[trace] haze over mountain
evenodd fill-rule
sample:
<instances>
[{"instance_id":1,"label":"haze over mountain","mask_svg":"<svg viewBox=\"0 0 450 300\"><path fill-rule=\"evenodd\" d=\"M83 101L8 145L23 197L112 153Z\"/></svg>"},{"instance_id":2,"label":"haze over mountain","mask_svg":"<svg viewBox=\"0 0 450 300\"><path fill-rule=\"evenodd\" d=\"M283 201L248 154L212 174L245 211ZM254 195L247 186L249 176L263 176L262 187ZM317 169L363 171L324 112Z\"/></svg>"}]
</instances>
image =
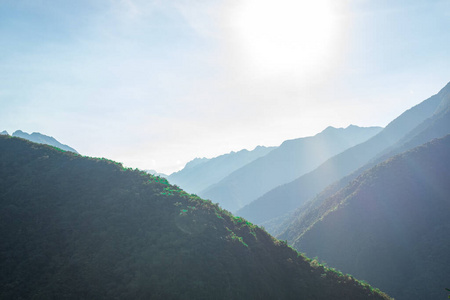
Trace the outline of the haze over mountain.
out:
<instances>
[{"instance_id":1,"label":"haze over mountain","mask_svg":"<svg viewBox=\"0 0 450 300\"><path fill-rule=\"evenodd\" d=\"M450 271L450 243L448 236L450 229L450 134L443 138L437 139L391 158L365 172L335 194L324 200L320 206L307 210L280 238L289 240L296 249L310 256L317 256L329 265L368 281L386 291L396 299L436 299L445 298L444 287L448 287L448 275Z\"/></svg>"},{"instance_id":2,"label":"haze over mountain","mask_svg":"<svg viewBox=\"0 0 450 300\"><path fill-rule=\"evenodd\" d=\"M37 132L33 132L32 134L29 134L20 130L16 130L12 135L13 136L23 138L30 141L37 143L50 145L61 149L66 151L70 151L75 153L79 153L76 150L66 145L61 143L54 138Z\"/></svg>"},{"instance_id":3,"label":"haze over mountain","mask_svg":"<svg viewBox=\"0 0 450 300\"><path fill-rule=\"evenodd\" d=\"M187 163L183 169L177 172L171 174L168 178L171 183L178 185L185 190L192 193L199 193L209 186L218 182L231 173L236 170L260 157L264 156L276 147L269 147L259 146L251 151L245 149L237 152L233 152L210 159L204 158L197 158Z\"/></svg>"},{"instance_id":4,"label":"haze over mountain","mask_svg":"<svg viewBox=\"0 0 450 300\"><path fill-rule=\"evenodd\" d=\"M345 128L334 128L330 126L317 135L310 137L300 138L283 142L279 147L270 152L266 155L249 163L233 172L219 182L200 192L199 195L218 203L224 208L233 211L237 210L276 186L289 182L301 175L312 170L327 159L336 154L355 145L365 141L383 129L379 127L370 127L364 128L352 125Z\"/></svg>"},{"instance_id":5,"label":"haze over mountain","mask_svg":"<svg viewBox=\"0 0 450 300\"><path fill-rule=\"evenodd\" d=\"M311 201L300 207L295 211L273 220L264 225L272 234L277 235L283 232L290 232L289 227L295 226L294 224L300 219L305 212L320 206L323 201L347 185L351 181L367 170L379 163L395 155L403 152L430 141L435 138L440 138L450 133L450 105L447 103L450 98L449 89L450 83L442 90L441 101L435 113L408 133L396 143L378 154L366 164L352 173L340 179L327 187L321 192Z\"/></svg>"},{"instance_id":6,"label":"haze over mountain","mask_svg":"<svg viewBox=\"0 0 450 300\"><path fill-rule=\"evenodd\" d=\"M440 102L434 114L412 130L393 146L382 153L379 157L388 157L407 150L432 140L432 139L442 137L450 133L450 82L439 92L438 97Z\"/></svg>"},{"instance_id":7,"label":"haze over mountain","mask_svg":"<svg viewBox=\"0 0 450 300\"><path fill-rule=\"evenodd\" d=\"M447 96L443 98L441 103L447 103L447 109L440 109L431 117L418 126L409 133L394 146L385 151L370 162L351 174L341 179L335 183L329 186L320 193L314 199L293 212L287 217L284 218L281 224L272 223L270 228L273 233L277 235L283 233L284 238L289 239L295 238L289 233L298 231L299 223L304 221L304 215L308 214L308 211L312 211L321 205L328 198L346 186L350 182L363 173L372 167L395 155L407 150L411 149L425 142L428 142L435 138L438 138L450 134L450 106L447 101L450 97Z\"/></svg>"},{"instance_id":8,"label":"haze over mountain","mask_svg":"<svg viewBox=\"0 0 450 300\"><path fill-rule=\"evenodd\" d=\"M105 159L94 159L9 136L0 136L0 235L2 239L0 247L0 298L7 299L283 299L389 299L385 295L350 277L328 269L294 251L283 242L276 240L264 231L241 218L235 217L210 202L189 194L170 184L165 179L137 170L125 169L121 164Z\"/></svg>"},{"instance_id":9,"label":"haze over mountain","mask_svg":"<svg viewBox=\"0 0 450 300\"><path fill-rule=\"evenodd\" d=\"M434 137L439 136L440 132L445 132L449 130L446 110L441 106L448 102L450 84L447 84L439 93L406 111L390 123L378 134L367 141L349 149L331 158L314 170L287 184L277 187L238 211L237 215L242 216L258 224L269 225L275 227L286 220L288 214L318 194L329 185L352 173L378 157L382 157L393 150L393 146L398 147L401 140L404 144L410 133L413 137L420 133L423 141L427 141L427 137ZM411 148L421 142L419 140L410 144ZM429 127L425 124L434 125ZM429 132L424 129L429 128Z\"/></svg>"}]
</instances>

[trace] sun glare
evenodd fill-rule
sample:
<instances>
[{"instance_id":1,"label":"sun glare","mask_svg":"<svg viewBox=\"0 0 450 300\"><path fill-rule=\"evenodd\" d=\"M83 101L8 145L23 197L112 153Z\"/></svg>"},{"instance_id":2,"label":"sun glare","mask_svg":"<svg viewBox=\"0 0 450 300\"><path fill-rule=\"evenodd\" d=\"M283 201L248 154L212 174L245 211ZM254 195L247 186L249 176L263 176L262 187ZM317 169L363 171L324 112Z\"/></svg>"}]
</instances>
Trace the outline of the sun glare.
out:
<instances>
[{"instance_id":1,"label":"sun glare","mask_svg":"<svg viewBox=\"0 0 450 300\"><path fill-rule=\"evenodd\" d=\"M338 24L336 16L329 1L325 0L306 1L286 0L273 1L269 0L242 0L235 8L231 21L239 47L245 58L245 62L250 65L253 70L259 73L270 73L291 72L304 74L319 71L330 61L336 45Z\"/></svg>"}]
</instances>

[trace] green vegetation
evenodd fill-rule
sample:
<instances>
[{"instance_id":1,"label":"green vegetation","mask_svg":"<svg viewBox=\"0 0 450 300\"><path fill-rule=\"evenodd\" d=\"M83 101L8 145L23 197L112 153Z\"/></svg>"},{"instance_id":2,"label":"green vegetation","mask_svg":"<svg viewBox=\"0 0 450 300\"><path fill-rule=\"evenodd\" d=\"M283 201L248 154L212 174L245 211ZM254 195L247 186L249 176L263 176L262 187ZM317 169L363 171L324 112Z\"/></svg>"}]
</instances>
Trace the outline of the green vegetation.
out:
<instances>
[{"instance_id":1,"label":"green vegetation","mask_svg":"<svg viewBox=\"0 0 450 300\"><path fill-rule=\"evenodd\" d=\"M48 146L34 144L18 138L0 137L0 286L0 299L389 299L386 295L342 274L313 263L283 242L277 240L258 227L221 209L211 202L187 193L163 179L138 170L126 169L111 160L87 158L68 152L60 152Z\"/></svg>"}]
</instances>

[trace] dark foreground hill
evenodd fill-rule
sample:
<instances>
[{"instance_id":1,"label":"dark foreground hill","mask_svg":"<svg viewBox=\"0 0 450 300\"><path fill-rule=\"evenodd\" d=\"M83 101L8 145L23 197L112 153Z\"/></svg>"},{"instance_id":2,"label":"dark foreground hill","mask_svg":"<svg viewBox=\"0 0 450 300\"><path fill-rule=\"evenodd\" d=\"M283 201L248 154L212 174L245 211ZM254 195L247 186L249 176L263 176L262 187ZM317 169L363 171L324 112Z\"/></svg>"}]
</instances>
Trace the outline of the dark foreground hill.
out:
<instances>
[{"instance_id":1,"label":"dark foreground hill","mask_svg":"<svg viewBox=\"0 0 450 300\"><path fill-rule=\"evenodd\" d=\"M444 288L449 285L450 263L450 242L449 238L450 226L450 134L441 139L437 139L387 160L364 173L350 183L346 187L324 201L321 206L305 212L295 225L291 226L289 234L294 247L310 256L315 256L342 271L350 273L379 287L397 299L442 299L446 297Z\"/></svg>"},{"instance_id":2,"label":"dark foreground hill","mask_svg":"<svg viewBox=\"0 0 450 300\"><path fill-rule=\"evenodd\" d=\"M282 242L276 240L259 228L222 210L217 206L168 184L167 180L136 170L124 169L120 164L104 159L85 158L69 152L7 136L0 136L0 299L388 299L387 296L352 278L325 268L299 254Z\"/></svg>"}]
</instances>

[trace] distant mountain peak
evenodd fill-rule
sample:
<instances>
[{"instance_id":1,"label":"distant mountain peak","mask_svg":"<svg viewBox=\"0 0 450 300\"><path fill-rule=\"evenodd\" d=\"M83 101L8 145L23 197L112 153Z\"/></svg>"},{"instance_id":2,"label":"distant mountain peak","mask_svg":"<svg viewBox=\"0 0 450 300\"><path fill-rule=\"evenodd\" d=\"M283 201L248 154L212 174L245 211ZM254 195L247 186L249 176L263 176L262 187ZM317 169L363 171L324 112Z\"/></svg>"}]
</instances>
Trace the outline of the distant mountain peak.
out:
<instances>
[{"instance_id":1,"label":"distant mountain peak","mask_svg":"<svg viewBox=\"0 0 450 300\"><path fill-rule=\"evenodd\" d=\"M187 163L186 162L185 168L187 169L192 168L205 162L209 160L209 159L205 157L201 158L199 158L197 157Z\"/></svg>"},{"instance_id":2,"label":"distant mountain peak","mask_svg":"<svg viewBox=\"0 0 450 300\"><path fill-rule=\"evenodd\" d=\"M349 130L353 129L357 129L362 127L352 124L351 124L345 128L346 130L351 129ZM370 128L369 126L368 128Z\"/></svg>"},{"instance_id":3,"label":"distant mountain peak","mask_svg":"<svg viewBox=\"0 0 450 300\"><path fill-rule=\"evenodd\" d=\"M31 134L29 134L20 130L16 130L12 135L12 136L21 138L37 143L50 145L61 149L67 151L78 153L76 150L69 146L61 143L54 138L50 136L45 135L38 132L34 132Z\"/></svg>"},{"instance_id":4,"label":"distant mountain peak","mask_svg":"<svg viewBox=\"0 0 450 300\"><path fill-rule=\"evenodd\" d=\"M245 149L235 152L235 151L212 158L197 158L187 163L183 169L177 172L172 173L168 178L170 182L178 185L187 191L193 193L199 193L206 188L216 183L237 169L250 162L266 154L271 151L274 147L264 147L260 146L251 151Z\"/></svg>"},{"instance_id":5,"label":"distant mountain peak","mask_svg":"<svg viewBox=\"0 0 450 300\"><path fill-rule=\"evenodd\" d=\"M370 130L380 130L384 128L377 126L375 126L363 127L352 124L351 124L346 127L337 127L329 126L319 133L317 135L329 134L338 133L351 132L355 132L362 131L367 129Z\"/></svg>"},{"instance_id":6,"label":"distant mountain peak","mask_svg":"<svg viewBox=\"0 0 450 300\"><path fill-rule=\"evenodd\" d=\"M1 132L0 135L9 135L9 133L5 130Z\"/></svg>"},{"instance_id":7,"label":"distant mountain peak","mask_svg":"<svg viewBox=\"0 0 450 300\"><path fill-rule=\"evenodd\" d=\"M264 156L236 170L216 184L200 192L199 195L217 202L225 208L231 211L235 211L243 207L250 202L256 199L277 186L287 183L312 170L329 158L348 148L365 141L378 132L372 128L368 129L364 128L359 128L356 130L337 129L330 126L325 132L312 136L284 141L280 146Z\"/></svg>"},{"instance_id":8,"label":"distant mountain peak","mask_svg":"<svg viewBox=\"0 0 450 300\"><path fill-rule=\"evenodd\" d=\"M383 127L376 126L372 126L364 127L352 124L351 124L346 127L337 127L329 126L327 127L321 132L320 133L332 131L336 131L351 130L356 130L364 128L377 128L381 129Z\"/></svg>"},{"instance_id":9,"label":"distant mountain peak","mask_svg":"<svg viewBox=\"0 0 450 300\"><path fill-rule=\"evenodd\" d=\"M375 126L364 127L352 124L351 124L346 127L338 127L330 126L326 127L323 131L319 133L331 132L340 131L359 130L365 128L377 128L381 129L383 127Z\"/></svg>"},{"instance_id":10,"label":"distant mountain peak","mask_svg":"<svg viewBox=\"0 0 450 300\"><path fill-rule=\"evenodd\" d=\"M343 128L338 128L331 126L329 126L325 128L321 133L330 131L334 131L338 129L342 129Z\"/></svg>"}]
</instances>

